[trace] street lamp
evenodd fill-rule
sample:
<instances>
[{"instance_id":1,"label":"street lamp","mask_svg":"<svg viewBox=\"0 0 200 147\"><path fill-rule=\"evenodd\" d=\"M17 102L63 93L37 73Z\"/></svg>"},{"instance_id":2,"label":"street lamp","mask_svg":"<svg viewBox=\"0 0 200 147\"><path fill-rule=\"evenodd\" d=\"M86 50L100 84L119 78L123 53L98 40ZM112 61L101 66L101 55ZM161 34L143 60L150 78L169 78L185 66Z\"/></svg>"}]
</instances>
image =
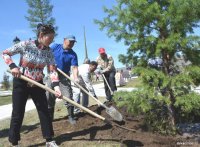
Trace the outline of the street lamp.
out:
<instances>
[{"instance_id":1,"label":"street lamp","mask_svg":"<svg viewBox=\"0 0 200 147\"><path fill-rule=\"evenodd\" d=\"M88 57L87 46L86 41L85 28L84 26L84 36L85 50L85 55L84 64L89 64L90 63L90 59Z\"/></svg>"},{"instance_id":2,"label":"street lamp","mask_svg":"<svg viewBox=\"0 0 200 147\"><path fill-rule=\"evenodd\" d=\"M15 44L20 42L20 39L16 36L13 41L14 45Z\"/></svg>"}]
</instances>

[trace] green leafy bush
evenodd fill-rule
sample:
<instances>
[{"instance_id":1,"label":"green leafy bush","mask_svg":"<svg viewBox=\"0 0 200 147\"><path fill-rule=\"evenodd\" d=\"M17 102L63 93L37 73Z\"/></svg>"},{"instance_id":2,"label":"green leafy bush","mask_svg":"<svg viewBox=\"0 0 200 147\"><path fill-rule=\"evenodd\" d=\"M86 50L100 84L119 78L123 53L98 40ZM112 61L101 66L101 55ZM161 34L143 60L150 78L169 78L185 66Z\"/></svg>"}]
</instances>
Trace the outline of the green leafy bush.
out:
<instances>
[{"instance_id":1,"label":"green leafy bush","mask_svg":"<svg viewBox=\"0 0 200 147\"><path fill-rule=\"evenodd\" d=\"M140 115L144 115L144 123L149 130L166 134L176 134L176 124L181 123L191 122L198 121L194 119L200 116L200 103L199 94L193 91L194 86L198 84L199 78L200 68L196 66L187 66L181 73L171 76L167 76L161 71L155 70L155 69L139 67L134 69L134 70L139 76L142 82L142 86L138 87L138 89L131 92L119 92L115 93L114 99L119 107L125 106L127 107L127 111L135 115L135 116Z\"/></svg>"}]
</instances>

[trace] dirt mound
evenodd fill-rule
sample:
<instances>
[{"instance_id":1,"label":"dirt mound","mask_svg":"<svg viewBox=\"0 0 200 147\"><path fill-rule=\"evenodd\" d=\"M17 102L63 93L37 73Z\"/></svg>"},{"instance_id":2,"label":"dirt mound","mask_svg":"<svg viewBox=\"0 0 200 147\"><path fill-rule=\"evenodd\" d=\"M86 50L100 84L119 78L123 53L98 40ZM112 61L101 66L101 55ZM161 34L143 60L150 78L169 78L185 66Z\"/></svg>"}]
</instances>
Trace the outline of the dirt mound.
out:
<instances>
[{"instance_id":1,"label":"dirt mound","mask_svg":"<svg viewBox=\"0 0 200 147\"><path fill-rule=\"evenodd\" d=\"M74 125L70 125L68 121L67 122L67 117L59 119L54 120L53 124L55 133L56 141L60 146L67 147L71 146L75 147L75 146L79 147L86 146L94 146L94 144L98 144L99 146L103 145L120 146L126 146L130 147L139 146L146 146L150 147L163 146L176 146L177 142L177 138L170 136L163 136L145 131L145 129L142 125L143 118L136 118L132 116L127 113L125 107L119 110L124 117L124 121L119 123L114 121L111 123L127 128L136 130L135 132L120 128L114 125L106 124L101 120L92 116L89 114L82 112L77 115L77 123ZM40 126L39 124L30 131L24 134L23 135L23 139L21 144L26 146L27 144L33 146L44 146L44 140L41 139L41 133ZM89 109L93 111L110 120L110 116L106 113L105 109L95 106L91 106ZM112 106L116 106L113 103Z\"/></svg>"}]
</instances>

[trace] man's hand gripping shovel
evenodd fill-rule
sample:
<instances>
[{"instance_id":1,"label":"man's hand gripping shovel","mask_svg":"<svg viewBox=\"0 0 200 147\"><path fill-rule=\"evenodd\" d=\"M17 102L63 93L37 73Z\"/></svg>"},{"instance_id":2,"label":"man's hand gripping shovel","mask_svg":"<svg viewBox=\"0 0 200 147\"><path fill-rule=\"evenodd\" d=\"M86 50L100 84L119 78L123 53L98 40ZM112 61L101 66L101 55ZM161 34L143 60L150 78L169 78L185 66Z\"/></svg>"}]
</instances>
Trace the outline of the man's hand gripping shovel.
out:
<instances>
[{"instance_id":1,"label":"man's hand gripping shovel","mask_svg":"<svg viewBox=\"0 0 200 147\"><path fill-rule=\"evenodd\" d=\"M92 98L99 104L106 109L107 114L111 116L114 120L118 121L122 121L123 119L123 118L120 112L118 111L112 106L110 108L108 107L100 101L97 99L86 90L79 84L76 82L61 70L58 68L56 69L64 76L75 84L82 90Z\"/></svg>"}]
</instances>

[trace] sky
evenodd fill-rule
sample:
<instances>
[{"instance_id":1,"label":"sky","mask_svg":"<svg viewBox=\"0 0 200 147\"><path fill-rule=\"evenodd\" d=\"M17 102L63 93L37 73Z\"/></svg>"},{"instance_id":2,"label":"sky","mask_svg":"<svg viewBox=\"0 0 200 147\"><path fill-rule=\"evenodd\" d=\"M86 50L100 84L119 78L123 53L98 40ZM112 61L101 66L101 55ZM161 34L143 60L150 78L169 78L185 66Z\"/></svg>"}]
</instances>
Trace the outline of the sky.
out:
<instances>
[{"instance_id":1,"label":"sky","mask_svg":"<svg viewBox=\"0 0 200 147\"><path fill-rule=\"evenodd\" d=\"M56 21L56 26L58 26L58 35L54 40L55 43L63 43L63 38L68 35L75 35L77 42L73 48L73 50L77 53L79 65L83 63L85 57L84 32L84 28L85 26L86 40L88 52L88 56L90 60L96 60L98 53L98 48L102 47L106 49L106 53L113 56L116 68L125 66L118 61L118 54L126 54L126 49L127 47L123 45L123 42L116 42L114 38L108 38L106 34L106 30L100 31L99 26L94 23L94 19L101 20L107 16L103 10L103 6L110 8L117 3L115 0L55 0L51 0L51 4L54 6L52 14ZM1 19L0 28L0 53L7 48L13 46L13 39L17 36L22 40L26 40L35 36L30 27L28 22L25 18L27 15L28 5L25 0L1 0L0 11L0 21ZM4 72L8 69L8 67L0 56L0 81L2 81ZM19 60L19 56L12 56L14 62L18 65Z\"/></svg>"},{"instance_id":2,"label":"sky","mask_svg":"<svg viewBox=\"0 0 200 147\"><path fill-rule=\"evenodd\" d=\"M84 36L84 26L85 26L87 46L88 52L88 57L92 60L96 60L98 53L98 48L102 47L105 48L107 53L113 56L115 63L116 68L124 67L125 66L118 61L118 54L126 54L128 46L124 46L123 42L116 42L114 38L108 38L106 34L106 30L100 31L98 25L94 23L94 19L101 20L107 16L103 10L103 6L110 8L116 4L116 0L51 0L51 4L54 6L53 10L52 15L56 20L56 26L58 26L58 36L54 40L55 43L63 43L63 38L68 35L76 35L77 42L73 49L77 53L78 57L79 65L83 63L85 57ZM26 40L35 36L30 27L29 28L29 23L25 18L27 15L28 5L25 0L1 0L0 11L0 18L1 22L0 25L0 53L7 48L13 46L13 39L17 36L22 40ZM8 67L3 60L0 56L0 83L3 79L4 72L8 69ZM19 56L13 56L12 58L16 64L18 64ZM200 33L200 28L194 31L198 36Z\"/></svg>"}]
</instances>

